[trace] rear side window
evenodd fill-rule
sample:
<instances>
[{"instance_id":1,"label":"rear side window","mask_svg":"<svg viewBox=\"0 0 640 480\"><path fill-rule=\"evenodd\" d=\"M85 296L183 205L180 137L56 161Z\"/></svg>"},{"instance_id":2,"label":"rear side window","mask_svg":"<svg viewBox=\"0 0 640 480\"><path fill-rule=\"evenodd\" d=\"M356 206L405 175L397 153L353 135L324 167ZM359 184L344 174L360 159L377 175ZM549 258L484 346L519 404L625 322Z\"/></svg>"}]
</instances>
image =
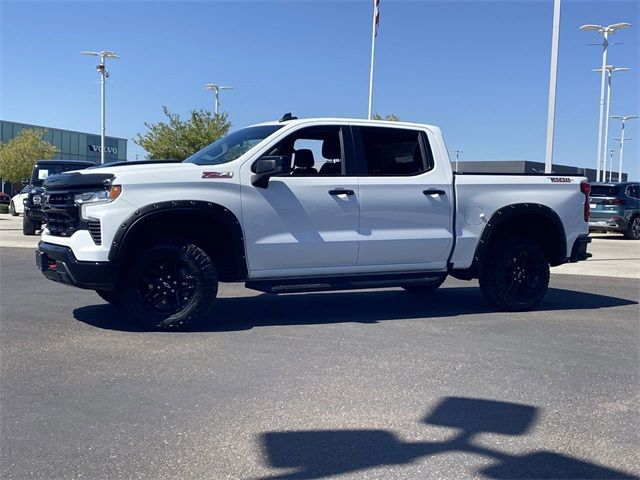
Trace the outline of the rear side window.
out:
<instances>
[{"instance_id":1,"label":"rear side window","mask_svg":"<svg viewBox=\"0 0 640 480\"><path fill-rule=\"evenodd\" d=\"M628 196L633 198L635 199L639 199L640 197L640 185L636 184L632 184L634 185L629 185L626 192Z\"/></svg>"},{"instance_id":2,"label":"rear side window","mask_svg":"<svg viewBox=\"0 0 640 480\"><path fill-rule=\"evenodd\" d=\"M422 136L420 131L407 129L376 127L360 127L362 146L362 153L364 157L364 174L378 176L413 175L419 174L431 169L432 163L429 149L426 143L426 138ZM428 159L425 158L425 150L429 152Z\"/></svg>"},{"instance_id":3,"label":"rear side window","mask_svg":"<svg viewBox=\"0 0 640 480\"><path fill-rule=\"evenodd\" d=\"M590 196L595 197L616 197L619 193L619 186L596 185L592 185Z\"/></svg>"}]
</instances>

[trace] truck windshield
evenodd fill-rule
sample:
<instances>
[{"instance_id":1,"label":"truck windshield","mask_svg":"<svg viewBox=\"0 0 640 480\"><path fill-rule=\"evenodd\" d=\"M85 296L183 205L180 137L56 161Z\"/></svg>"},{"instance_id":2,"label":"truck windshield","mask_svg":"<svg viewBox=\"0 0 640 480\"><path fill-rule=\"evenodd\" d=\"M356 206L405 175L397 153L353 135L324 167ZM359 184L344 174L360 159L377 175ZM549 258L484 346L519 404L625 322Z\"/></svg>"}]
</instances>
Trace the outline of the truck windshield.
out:
<instances>
[{"instance_id":1,"label":"truck windshield","mask_svg":"<svg viewBox=\"0 0 640 480\"><path fill-rule=\"evenodd\" d=\"M248 151L269 136L282 127L282 125L266 125L262 126L249 127L236 131L221 138L184 160L185 163L193 163L199 165L216 165L226 163L236 159Z\"/></svg>"},{"instance_id":2,"label":"truck windshield","mask_svg":"<svg viewBox=\"0 0 640 480\"><path fill-rule=\"evenodd\" d=\"M34 168L32 172L31 185L36 186L42 186L44 179L51 175L63 173L68 171L77 170L81 170L87 168L87 165L61 164L56 165L54 164L53 164L39 166Z\"/></svg>"}]
</instances>

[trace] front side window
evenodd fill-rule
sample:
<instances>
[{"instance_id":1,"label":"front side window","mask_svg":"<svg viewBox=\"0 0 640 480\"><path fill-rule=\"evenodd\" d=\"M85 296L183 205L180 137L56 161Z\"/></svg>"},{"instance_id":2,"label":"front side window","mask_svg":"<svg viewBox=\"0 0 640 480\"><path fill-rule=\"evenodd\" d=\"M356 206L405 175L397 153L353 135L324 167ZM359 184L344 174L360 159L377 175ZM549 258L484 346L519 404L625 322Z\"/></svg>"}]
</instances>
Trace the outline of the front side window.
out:
<instances>
[{"instance_id":1,"label":"front side window","mask_svg":"<svg viewBox=\"0 0 640 480\"><path fill-rule=\"evenodd\" d=\"M295 176L335 176L344 175L344 159L339 126L316 126L297 130L280 142L267 153L270 155L285 156L291 159L291 168L290 175Z\"/></svg>"},{"instance_id":2,"label":"front side window","mask_svg":"<svg viewBox=\"0 0 640 480\"><path fill-rule=\"evenodd\" d=\"M406 129L378 127L361 127L362 150L365 158L365 175L379 176L414 175L422 173L430 169L427 165L422 150L419 131Z\"/></svg>"},{"instance_id":3,"label":"front side window","mask_svg":"<svg viewBox=\"0 0 640 480\"><path fill-rule=\"evenodd\" d=\"M217 165L233 161L260 143L284 125L264 125L262 126L249 127L238 130L221 138L204 148L184 160L185 163L193 163L199 165Z\"/></svg>"}]
</instances>

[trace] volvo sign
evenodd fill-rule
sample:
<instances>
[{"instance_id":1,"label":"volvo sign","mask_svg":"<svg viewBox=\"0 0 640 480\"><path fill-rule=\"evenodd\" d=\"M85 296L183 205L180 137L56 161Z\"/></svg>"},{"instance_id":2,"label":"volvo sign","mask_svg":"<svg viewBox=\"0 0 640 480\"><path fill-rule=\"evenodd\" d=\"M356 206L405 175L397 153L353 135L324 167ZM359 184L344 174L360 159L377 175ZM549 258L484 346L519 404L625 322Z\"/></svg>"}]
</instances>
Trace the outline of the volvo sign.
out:
<instances>
[{"instance_id":1,"label":"volvo sign","mask_svg":"<svg viewBox=\"0 0 640 480\"><path fill-rule=\"evenodd\" d=\"M103 150L102 149L101 145L93 145L89 144L88 147L89 151L96 152L100 152ZM107 147L109 146L105 147L105 153L117 155L118 151L116 147Z\"/></svg>"}]
</instances>

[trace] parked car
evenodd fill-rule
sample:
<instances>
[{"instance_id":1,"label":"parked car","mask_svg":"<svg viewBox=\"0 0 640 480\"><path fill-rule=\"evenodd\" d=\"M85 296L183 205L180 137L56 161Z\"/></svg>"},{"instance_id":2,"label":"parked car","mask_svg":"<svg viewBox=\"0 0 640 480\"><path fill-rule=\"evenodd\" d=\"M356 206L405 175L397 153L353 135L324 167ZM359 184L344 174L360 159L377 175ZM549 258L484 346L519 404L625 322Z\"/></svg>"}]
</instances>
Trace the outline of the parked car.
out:
<instances>
[{"instance_id":1,"label":"parked car","mask_svg":"<svg viewBox=\"0 0 640 480\"><path fill-rule=\"evenodd\" d=\"M41 208L42 196L44 190L43 183L48 176L68 171L84 169L95 165L95 163L88 161L66 160L40 160L35 163L28 183L30 190L23 200L24 211L23 220L23 235L35 235L36 230L40 230L44 221Z\"/></svg>"},{"instance_id":2,"label":"parked car","mask_svg":"<svg viewBox=\"0 0 640 480\"><path fill-rule=\"evenodd\" d=\"M627 239L640 240L640 182L622 182L620 183L593 183L590 198L590 206L589 231L594 232L622 232Z\"/></svg>"},{"instance_id":3,"label":"parked car","mask_svg":"<svg viewBox=\"0 0 640 480\"><path fill-rule=\"evenodd\" d=\"M23 189L17 194L12 197L10 201L9 209L12 216L17 216L24 213L24 202L31 190L31 185L24 185Z\"/></svg>"},{"instance_id":4,"label":"parked car","mask_svg":"<svg viewBox=\"0 0 640 480\"><path fill-rule=\"evenodd\" d=\"M10 203L10 196L7 194L3 192L0 192L0 204L9 205Z\"/></svg>"},{"instance_id":5,"label":"parked car","mask_svg":"<svg viewBox=\"0 0 640 480\"><path fill-rule=\"evenodd\" d=\"M440 128L410 123L327 118L299 120L286 115L282 119L241 129L222 138L180 163L132 162L52 176L45 180L44 214L48 223L36 253L36 266L51 280L94 290L104 299L127 310L126 316L155 329L178 329L212 314L219 282L245 282L246 287L269 293L283 293L365 288L398 287L421 295L437 289L448 275L464 279L479 278L481 290L490 303L500 310L519 311L534 309L547 290L551 266L588 259L588 183L584 177L552 174L522 175L453 174Z\"/></svg>"}]
</instances>

